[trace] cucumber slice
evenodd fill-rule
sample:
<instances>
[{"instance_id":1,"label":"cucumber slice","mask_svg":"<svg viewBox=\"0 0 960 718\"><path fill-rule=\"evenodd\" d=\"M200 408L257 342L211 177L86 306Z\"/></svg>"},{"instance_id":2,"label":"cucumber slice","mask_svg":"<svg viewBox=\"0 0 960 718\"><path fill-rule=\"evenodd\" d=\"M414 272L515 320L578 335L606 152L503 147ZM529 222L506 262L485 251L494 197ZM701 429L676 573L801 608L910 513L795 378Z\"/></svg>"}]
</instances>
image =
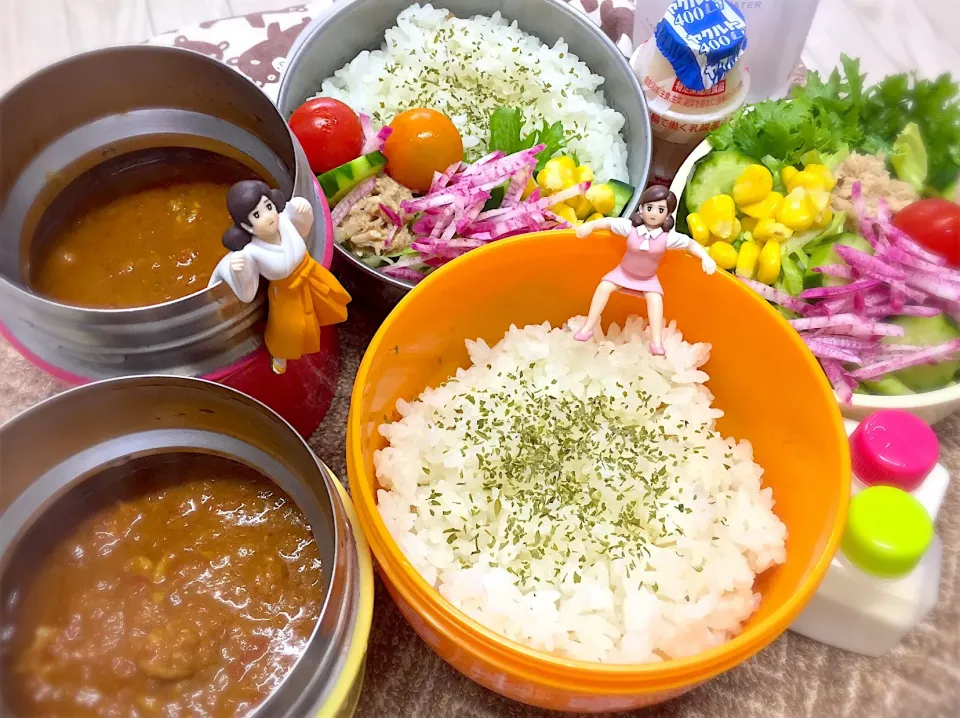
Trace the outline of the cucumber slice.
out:
<instances>
[{"instance_id":1,"label":"cucumber slice","mask_svg":"<svg viewBox=\"0 0 960 718\"><path fill-rule=\"evenodd\" d=\"M910 395L915 393L902 382L893 375L888 375L872 381L862 381L858 390L862 388L864 391L858 393L864 393L894 396Z\"/></svg>"},{"instance_id":2,"label":"cucumber slice","mask_svg":"<svg viewBox=\"0 0 960 718\"><path fill-rule=\"evenodd\" d=\"M873 255L873 249L866 239L852 233L841 233L835 241L817 246L810 255L810 259L803 280L804 289L826 286L834 286L847 284L849 280L833 277L812 271L813 268L833 264L845 264L833 247L838 243L864 252Z\"/></svg>"},{"instance_id":3,"label":"cucumber slice","mask_svg":"<svg viewBox=\"0 0 960 718\"><path fill-rule=\"evenodd\" d=\"M888 337L882 340L886 343L906 344L924 346L932 346L960 337L960 330L944 313L933 317L897 317L888 321L904 328L903 337ZM930 391L944 387L951 382L960 370L960 361L944 361L934 364L917 366L899 370L891 375L914 392Z\"/></svg>"},{"instance_id":4,"label":"cucumber slice","mask_svg":"<svg viewBox=\"0 0 960 718\"><path fill-rule=\"evenodd\" d=\"M386 165L387 159L381 152L376 151L362 156L322 174L317 177L319 184L325 195L331 208L337 204L347 193L362 182L379 173Z\"/></svg>"},{"instance_id":5,"label":"cucumber slice","mask_svg":"<svg viewBox=\"0 0 960 718\"><path fill-rule=\"evenodd\" d=\"M957 202L960 197L960 189L958 189L958 184L960 184L960 177L957 177L941 194L941 196L946 199L953 202Z\"/></svg>"},{"instance_id":6,"label":"cucumber slice","mask_svg":"<svg viewBox=\"0 0 960 718\"><path fill-rule=\"evenodd\" d=\"M609 180L608 184L612 189L614 193L615 201L614 207L608 216L619 217L635 192L635 188L629 184L616 180Z\"/></svg>"},{"instance_id":7,"label":"cucumber slice","mask_svg":"<svg viewBox=\"0 0 960 718\"><path fill-rule=\"evenodd\" d=\"M505 183L492 188L490 197L483 206L482 211L487 211L499 208L504 198L506 190L510 183Z\"/></svg>"},{"instance_id":8,"label":"cucumber slice","mask_svg":"<svg viewBox=\"0 0 960 718\"><path fill-rule=\"evenodd\" d=\"M735 181L747 167L759 162L735 151L713 151L697 162L687 182L684 192L685 204L689 212L697 212L702 204L709 198L719 194L731 194Z\"/></svg>"}]
</instances>

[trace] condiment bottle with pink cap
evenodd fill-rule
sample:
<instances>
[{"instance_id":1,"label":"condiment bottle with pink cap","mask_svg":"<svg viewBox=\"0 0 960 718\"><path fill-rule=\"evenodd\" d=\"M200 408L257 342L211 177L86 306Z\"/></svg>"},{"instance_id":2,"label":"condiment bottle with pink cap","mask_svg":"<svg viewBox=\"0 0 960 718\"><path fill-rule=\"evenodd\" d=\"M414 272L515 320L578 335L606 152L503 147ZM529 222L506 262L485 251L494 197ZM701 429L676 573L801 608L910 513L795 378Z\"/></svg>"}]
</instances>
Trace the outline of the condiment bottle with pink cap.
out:
<instances>
[{"instance_id":1,"label":"condiment bottle with pink cap","mask_svg":"<svg viewBox=\"0 0 960 718\"><path fill-rule=\"evenodd\" d=\"M904 411L886 410L869 415L862 423L847 421L853 472L852 495L848 518L840 547L818 591L790 629L815 640L869 656L880 656L893 648L937 605L942 547L933 525L949 484L949 474L939 462L939 443L933 430L920 419Z\"/></svg>"}]
</instances>

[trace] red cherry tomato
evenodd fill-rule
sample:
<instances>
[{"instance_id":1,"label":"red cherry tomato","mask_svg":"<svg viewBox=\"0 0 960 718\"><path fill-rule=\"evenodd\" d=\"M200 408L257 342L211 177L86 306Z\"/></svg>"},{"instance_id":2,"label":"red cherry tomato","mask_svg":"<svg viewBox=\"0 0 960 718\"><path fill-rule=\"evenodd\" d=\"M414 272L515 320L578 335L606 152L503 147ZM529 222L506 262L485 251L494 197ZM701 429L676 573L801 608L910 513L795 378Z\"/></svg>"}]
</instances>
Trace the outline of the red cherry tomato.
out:
<instances>
[{"instance_id":1,"label":"red cherry tomato","mask_svg":"<svg viewBox=\"0 0 960 718\"><path fill-rule=\"evenodd\" d=\"M396 181L414 191L423 193L429 190L434 172L443 172L452 164L463 159L463 148L461 136L455 125L446 115L432 109L414 108L403 112L396 116L389 126L394 130L387 139L383 151L388 160L386 171Z\"/></svg>"},{"instance_id":2,"label":"red cherry tomato","mask_svg":"<svg viewBox=\"0 0 960 718\"><path fill-rule=\"evenodd\" d=\"M925 248L946 258L951 265L960 267L960 205L942 198L921 199L909 205L894 216L893 224L906 233Z\"/></svg>"},{"instance_id":3,"label":"red cherry tomato","mask_svg":"<svg viewBox=\"0 0 960 718\"><path fill-rule=\"evenodd\" d=\"M289 121L289 126L303 148L313 173L321 174L359 157L363 146L363 131L358 117L349 106L338 100L330 98L316 98L305 103L295 110Z\"/></svg>"}]
</instances>

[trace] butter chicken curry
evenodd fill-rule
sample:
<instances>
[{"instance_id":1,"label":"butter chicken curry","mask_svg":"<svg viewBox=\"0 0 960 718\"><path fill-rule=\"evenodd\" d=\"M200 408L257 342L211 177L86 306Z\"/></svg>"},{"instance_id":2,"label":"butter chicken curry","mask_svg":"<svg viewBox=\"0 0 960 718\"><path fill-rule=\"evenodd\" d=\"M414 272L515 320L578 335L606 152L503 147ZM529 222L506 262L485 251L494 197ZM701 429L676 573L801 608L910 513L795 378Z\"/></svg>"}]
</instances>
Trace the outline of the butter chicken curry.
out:
<instances>
[{"instance_id":1,"label":"butter chicken curry","mask_svg":"<svg viewBox=\"0 0 960 718\"><path fill-rule=\"evenodd\" d=\"M277 486L249 468L218 457L181 454L174 461L150 464L124 479L122 494L117 490L56 539L40 564L29 572L14 604L12 627L4 625L4 697L15 716L211 716L244 716L264 700L283 679L305 648L322 607L320 555L312 531L299 509Z\"/></svg>"},{"instance_id":2,"label":"butter chicken curry","mask_svg":"<svg viewBox=\"0 0 960 718\"><path fill-rule=\"evenodd\" d=\"M253 170L227 157L203 150L172 150L166 154L134 154L129 158L121 157L82 176L65 190L66 202L55 202L46 213L47 227L40 232L40 246L31 260L30 280L33 290L63 303L96 308L133 308L174 300L204 289L218 261L227 253L221 241L224 230L233 224L226 207L227 190L237 181L260 178Z\"/></svg>"}]
</instances>

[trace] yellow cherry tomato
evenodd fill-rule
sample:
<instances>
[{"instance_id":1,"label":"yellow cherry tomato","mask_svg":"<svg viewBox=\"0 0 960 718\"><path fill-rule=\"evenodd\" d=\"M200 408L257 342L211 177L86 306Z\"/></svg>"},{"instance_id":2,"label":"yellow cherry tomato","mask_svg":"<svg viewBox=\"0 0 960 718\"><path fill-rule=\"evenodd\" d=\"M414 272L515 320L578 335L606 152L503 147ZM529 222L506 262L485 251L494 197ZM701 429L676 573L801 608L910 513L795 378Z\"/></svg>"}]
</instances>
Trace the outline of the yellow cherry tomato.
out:
<instances>
[{"instance_id":1,"label":"yellow cherry tomato","mask_svg":"<svg viewBox=\"0 0 960 718\"><path fill-rule=\"evenodd\" d=\"M434 172L443 172L452 164L463 159L463 146L460 134L453 122L443 113L427 108L414 108L398 114L390 124L393 131L384 143L383 153L387 158L386 172L396 181L412 190L423 193L428 191L432 182Z\"/></svg>"}]
</instances>

